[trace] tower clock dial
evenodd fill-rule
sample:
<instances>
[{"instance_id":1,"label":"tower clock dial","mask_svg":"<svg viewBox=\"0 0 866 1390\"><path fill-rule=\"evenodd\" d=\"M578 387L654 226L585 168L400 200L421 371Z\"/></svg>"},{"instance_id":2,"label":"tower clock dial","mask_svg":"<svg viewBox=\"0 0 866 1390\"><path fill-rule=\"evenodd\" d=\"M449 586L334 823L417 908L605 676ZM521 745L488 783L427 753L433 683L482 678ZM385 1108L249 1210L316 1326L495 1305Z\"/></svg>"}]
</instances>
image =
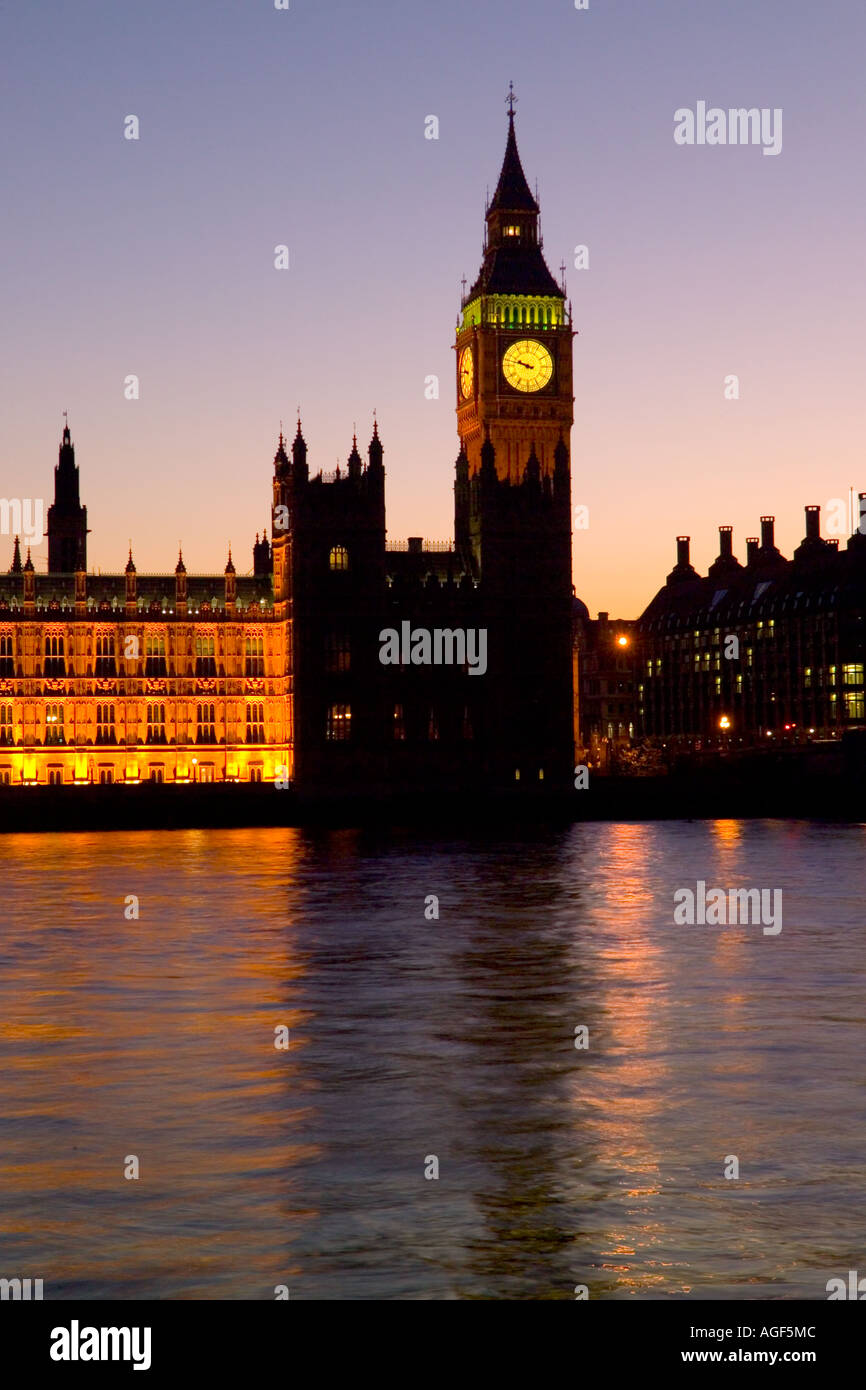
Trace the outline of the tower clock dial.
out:
<instances>
[{"instance_id":1,"label":"tower clock dial","mask_svg":"<svg viewBox=\"0 0 866 1390\"><path fill-rule=\"evenodd\" d=\"M459 365L459 377L461 393L464 399L468 399L472 393L474 378L474 361L471 347L467 347L462 352Z\"/></svg>"},{"instance_id":2,"label":"tower clock dial","mask_svg":"<svg viewBox=\"0 0 866 1390\"><path fill-rule=\"evenodd\" d=\"M516 390L523 392L536 392L544 388L550 381L553 373L553 360L549 351L543 344L535 340L525 339L512 344L505 352L502 359L503 373L509 385Z\"/></svg>"}]
</instances>

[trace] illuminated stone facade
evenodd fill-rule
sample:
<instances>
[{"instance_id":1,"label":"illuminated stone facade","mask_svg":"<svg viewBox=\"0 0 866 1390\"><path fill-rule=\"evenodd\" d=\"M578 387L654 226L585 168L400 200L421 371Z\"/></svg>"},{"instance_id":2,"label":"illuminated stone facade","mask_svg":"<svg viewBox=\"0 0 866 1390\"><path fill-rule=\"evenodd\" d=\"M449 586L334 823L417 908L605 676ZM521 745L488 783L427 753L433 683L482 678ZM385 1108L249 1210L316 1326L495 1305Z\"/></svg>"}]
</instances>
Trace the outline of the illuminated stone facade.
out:
<instances>
[{"instance_id":1,"label":"illuminated stone facade","mask_svg":"<svg viewBox=\"0 0 866 1390\"><path fill-rule=\"evenodd\" d=\"M237 578L230 556L222 576L188 576L180 558L174 575L137 575L131 556L121 575L37 573L29 558L0 578L0 784L95 782L269 780L291 765L290 705L286 699L285 625L275 619L269 575ZM61 467L74 467L74 454L67 428L61 448ZM49 554L52 546L52 508L49 514Z\"/></svg>"}]
</instances>

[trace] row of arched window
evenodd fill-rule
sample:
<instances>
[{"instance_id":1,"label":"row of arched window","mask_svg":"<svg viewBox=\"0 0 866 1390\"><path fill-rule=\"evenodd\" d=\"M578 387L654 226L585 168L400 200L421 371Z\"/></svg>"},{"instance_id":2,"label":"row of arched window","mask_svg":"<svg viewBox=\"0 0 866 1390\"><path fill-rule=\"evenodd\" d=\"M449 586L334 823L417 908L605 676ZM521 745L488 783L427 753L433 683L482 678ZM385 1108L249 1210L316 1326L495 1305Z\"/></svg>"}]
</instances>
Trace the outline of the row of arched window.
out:
<instances>
[{"instance_id":1,"label":"row of arched window","mask_svg":"<svg viewBox=\"0 0 866 1390\"><path fill-rule=\"evenodd\" d=\"M347 741L351 738L352 716L351 705L346 703L333 703L328 708L326 718L325 736L328 741ZM407 741L407 723L403 704L398 703L393 706L393 718L392 733L395 741ZM428 741L438 741L440 737L439 715L435 706L430 706L426 712L426 736ZM461 737L465 740L471 740L474 736L470 707L464 706L461 727Z\"/></svg>"},{"instance_id":2,"label":"row of arched window","mask_svg":"<svg viewBox=\"0 0 866 1390\"><path fill-rule=\"evenodd\" d=\"M534 304L527 304L516 302L512 304L490 306L488 313L488 321L508 327L530 326L542 329L562 324L562 312L558 305Z\"/></svg>"},{"instance_id":3,"label":"row of arched window","mask_svg":"<svg viewBox=\"0 0 866 1390\"><path fill-rule=\"evenodd\" d=\"M55 678L67 675L65 640L63 636L51 634L44 638L42 675ZM114 633L98 633L96 637L95 676L102 678L118 675L116 637ZM148 634L145 639L145 674L149 677L164 677L168 675L165 635ZM244 674L250 677L264 677L264 639L259 633L246 636L244 646L245 659ZM196 675L205 677L217 675L214 636L196 636ZM12 634L4 633L0 635L0 679L15 676L14 642Z\"/></svg>"}]
</instances>

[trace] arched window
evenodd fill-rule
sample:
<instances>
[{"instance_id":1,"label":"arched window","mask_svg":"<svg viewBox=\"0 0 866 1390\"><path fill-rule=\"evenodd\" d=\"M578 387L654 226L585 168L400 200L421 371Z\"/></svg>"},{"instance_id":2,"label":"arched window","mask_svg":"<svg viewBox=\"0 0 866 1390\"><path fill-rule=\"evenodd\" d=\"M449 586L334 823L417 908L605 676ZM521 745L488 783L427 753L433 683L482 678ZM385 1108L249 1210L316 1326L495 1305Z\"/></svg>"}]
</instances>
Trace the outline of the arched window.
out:
<instances>
[{"instance_id":1,"label":"arched window","mask_svg":"<svg viewBox=\"0 0 866 1390\"><path fill-rule=\"evenodd\" d=\"M261 677L264 673L263 636L259 634L248 634L245 639L245 674L249 677Z\"/></svg>"},{"instance_id":2,"label":"arched window","mask_svg":"<svg viewBox=\"0 0 866 1390\"><path fill-rule=\"evenodd\" d=\"M351 734L351 705L342 703L330 705L327 713L326 738L330 741L348 741Z\"/></svg>"},{"instance_id":3,"label":"arched window","mask_svg":"<svg viewBox=\"0 0 866 1390\"><path fill-rule=\"evenodd\" d=\"M64 638L60 636L47 636L45 640L45 656L44 675L53 677L66 675L66 670L64 648Z\"/></svg>"},{"instance_id":4,"label":"arched window","mask_svg":"<svg viewBox=\"0 0 866 1390\"><path fill-rule=\"evenodd\" d=\"M116 669L114 633L97 633L96 642L96 677L116 676Z\"/></svg>"},{"instance_id":5,"label":"arched window","mask_svg":"<svg viewBox=\"0 0 866 1390\"><path fill-rule=\"evenodd\" d=\"M196 660L195 674L200 677L216 676L215 647L215 639L213 635L198 633L195 638Z\"/></svg>"},{"instance_id":6,"label":"arched window","mask_svg":"<svg viewBox=\"0 0 866 1390\"><path fill-rule=\"evenodd\" d=\"M331 549L329 559L329 566L332 571L347 571L349 567L349 561L348 550L343 546L336 546Z\"/></svg>"},{"instance_id":7,"label":"arched window","mask_svg":"<svg viewBox=\"0 0 866 1390\"><path fill-rule=\"evenodd\" d=\"M145 674L149 677L163 677L167 676L166 653L166 639L164 634L157 632L149 632L146 636L146 661Z\"/></svg>"},{"instance_id":8,"label":"arched window","mask_svg":"<svg viewBox=\"0 0 866 1390\"><path fill-rule=\"evenodd\" d=\"M246 743L263 744L265 741L264 708L263 704L256 703L246 705Z\"/></svg>"},{"instance_id":9,"label":"arched window","mask_svg":"<svg viewBox=\"0 0 866 1390\"><path fill-rule=\"evenodd\" d=\"M116 744L116 734L115 711L114 706L98 704L97 709L96 744Z\"/></svg>"},{"instance_id":10,"label":"arched window","mask_svg":"<svg viewBox=\"0 0 866 1390\"><path fill-rule=\"evenodd\" d=\"M0 745L6 746L10 746L14 745L13 708L12 704L5 705L0 705Z\"/></svg>"},{"instance_id":11,"label":"arched window","mask_svg":"<svg viewBox=\"0 0 866 1390\"><path fill-rule=\"evenodd\" d=\"M45 745L65 744L64 728L64 707L60 705L49 704L46 709Z\"/></svg>"}]
</instances>

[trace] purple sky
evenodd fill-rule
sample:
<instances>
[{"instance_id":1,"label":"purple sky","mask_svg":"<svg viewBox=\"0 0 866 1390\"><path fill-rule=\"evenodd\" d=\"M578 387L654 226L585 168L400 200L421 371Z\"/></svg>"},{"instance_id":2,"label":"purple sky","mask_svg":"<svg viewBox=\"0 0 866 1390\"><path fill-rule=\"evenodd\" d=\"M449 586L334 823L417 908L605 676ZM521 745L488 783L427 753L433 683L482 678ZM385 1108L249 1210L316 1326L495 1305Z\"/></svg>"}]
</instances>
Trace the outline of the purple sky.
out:
<instances>
[{"instance_id":1,"label":"purple sky","mask_svg":"<svg viewBox=\"0 0 866 1390\"><path fill-rule=\"evenodd\" d=\"M2 88L0 496L50 498L64 407L68 409L89 517L91 567L122 569L131 536L139 570L172 571L180 538L189 570L221 570L230 539L239 571L251 566L252 536L269 518L271 466L281 416L292 433L299 403L313 469L331 469L350 452L353 423L365 448L376 407L386 454L389 537L452 535L455 429L452 340L462 278L479 270L485 187L495 185L505 143L507 82L515 80L518 142L530 184L538 180L547 260L554 271L565 258L575 317L574 501L589 506L590 529L575 533L574 582L591 609L636 616L672 567L676 533L693 535L693 561L703 570L717 552L717 525L731 523L740 558L763 512L777 515L777 541L787 553L804 533L802 507L866 488L862 333L866 12L861 2L591 0L586 12L569 0L351 4L296 0L282 13L268 0L90 1L6 6L0 24L5 79ZM756 147L680 147L673 141L674 112L703 100L710 106L783 108L783 152L773 159ZM273 247L289 245L291 269L273 269ZM140 117L140 141L122 138L126 115ZM589 245L590 269L573 269L575 245ZM124 378L139 375L141 399L124 400ZM724 400L726 375L739 375L740 400ZM424 399L427 375L440 376L440 400ZM439 117L440 140L424 140L424 118ZM0 536L0 564L8 566L12 537Z\"/></svg>"}]
</instances>

